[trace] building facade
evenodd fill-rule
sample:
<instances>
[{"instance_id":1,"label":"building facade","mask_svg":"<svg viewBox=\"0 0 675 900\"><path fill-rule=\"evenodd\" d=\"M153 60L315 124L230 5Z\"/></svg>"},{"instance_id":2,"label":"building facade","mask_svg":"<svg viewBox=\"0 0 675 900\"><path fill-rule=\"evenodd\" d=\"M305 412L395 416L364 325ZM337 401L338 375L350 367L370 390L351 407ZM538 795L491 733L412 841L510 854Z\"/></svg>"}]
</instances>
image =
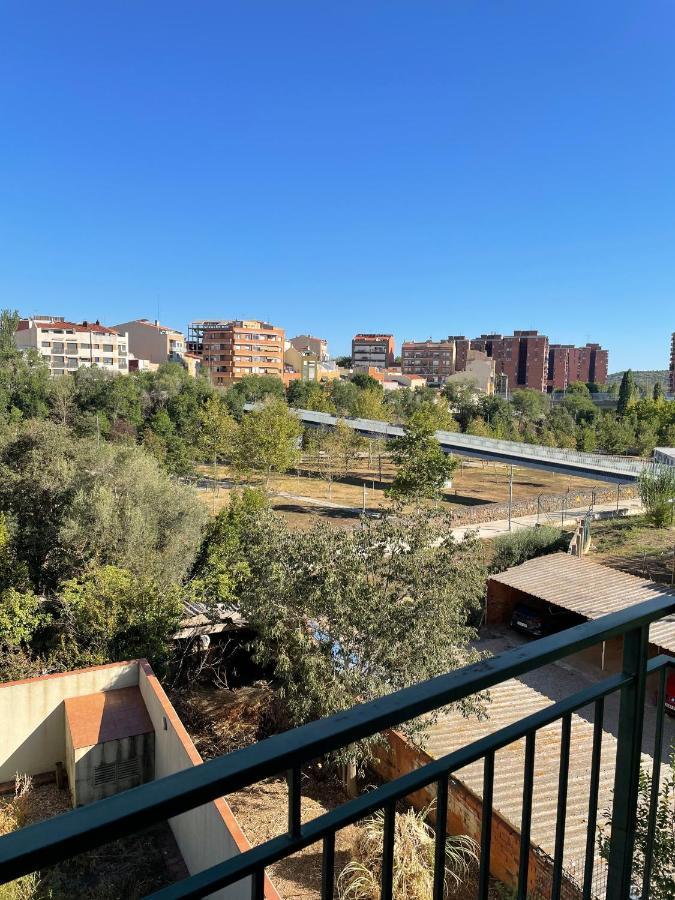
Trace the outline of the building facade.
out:
<instances>
[{"instance_id":1,"label":"building facade","mask_svg":"<svg viewBox=\"0 0 675 900\"><path fill-rule=\"evenodd\" d=\"M139 360L146 359L151 363L160 364L171 361L180 362L186 351L186 345L185 338L182 332L162 325L156 320L139 319L114 326L115 330L128 334L128 348L131 354Z\"/></svg>"},{"instance_id":2,"label":"building facade","mask_svg":"<svg viewBox=\"0 0 675 900\"><path fill-rule=\"evenodd\" d=\"M570 349L569 368L569 382L579 381L586 383L606 384L608 375L608 351L602 348L599 344L588 343L583 347L574 347Z\"/></svg>"},{"instance_id":3,"label":"building facade","mask_svg":"<svg viewBox=\"0 0 675 900\"><path fill-rule=\"evenodd\" d=\"M191 353L199 357L203 355L203 341L205 333L212 330L221 330L227 327L231 320L194 320L189 323L188 328L186 345L187 352Z\"/></svg>"},{"instance_id":4,"label":"building facade","mask_svg":"<svg viewBox=\"0 0 675 900\"><path fill-rule=\"evenodd\" d=\"M394 364L395 350L394 336L390 334L373 334L361 333L354 336L352 343L352 367L354 371L366 371L371 367L379 369L385 369L390 367Z\"/></svg>"},{"instance_id":5,"label":"building facade","mask_svg":"<svg viewBox=\"0 0 675 900\"><path fill-rule=\"evenodd\" d=\"M40 319L28 318L20 320L15 337L16 346L21 350L34 349L46 360L52 376L64 375L85 367L95 366L110 372L127 374L129 369L128 335L102 325L98 322L90 323L86 321L79 323L68 322L59 317L45 317Z\"/></svg>"},{"instance_id":6,"label":"building facade","mask_svg":"<svg viewBox=\"0 0 675 900\"><path fill-rule=\"evenodd\" d=\"M401 370L403 374L421 376L425 377L428 383L444 383L455 371L455 340L434 341L430 340L419 342L407 341L402 344L401 357Z\"/></svg>"},{"instance_id":7,"label":"building facade","mask_svg":"<svg viewBox=\"0 0 675 900\"><path fill-rule=\"evenodd\" d=\"M290 345L296 350L300 352L308 351L314 355L319 362L329 362L328 342L324 339L309 335L302 334L292 338L289 341Z\"/></svg>"},{"instance_id":8,"label":"building facade","mask_svg":"<svg viewBox=\"0 0 675 900\"><path fill-rule=\"evenodd\" d=\"M284 330L258 320L237 320L202 330L201 336L202 348L202 363L209 375L212 384L225 386L253 374L274 376L283 379L284 373L284 349L285 339Z\"/></svg>"}]
</instances>

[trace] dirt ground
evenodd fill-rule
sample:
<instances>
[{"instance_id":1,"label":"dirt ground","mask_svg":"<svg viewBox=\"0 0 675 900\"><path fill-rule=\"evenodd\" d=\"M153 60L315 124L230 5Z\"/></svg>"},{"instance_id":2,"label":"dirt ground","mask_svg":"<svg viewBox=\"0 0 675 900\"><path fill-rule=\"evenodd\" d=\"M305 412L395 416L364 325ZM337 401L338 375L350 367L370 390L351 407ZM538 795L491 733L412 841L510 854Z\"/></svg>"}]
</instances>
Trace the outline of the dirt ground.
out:
<instances>
[{"instance_id":1,"label":"dirt ground","mask_svg":"<svg viewBox=\"0 0 675 900\"><path fill-rule=\"evenodd\" d=\"M593 523L591 534L592 547L590 559L616 568L636 576L668 584L675 584L675 527L658 529L648 524L643 516Z\"/></svg>"},{"instance_id":2,"label":"dirt ground","mask_svg":"<svg viewBox=\"0 0 675 900\"><path fill-rule=\"evenodd\" d=\"M293 527L306 528L318 521L328 521L339 527L351 527L358 518L363 508L374 510L391 505L385 494L395 474L395 468L387 458L382 458L381 472L378 458L374 456L371 464L365 455L345 479L328 484L324 479L312 474L312 459L304 457L299 474L273 475L269 485L273 507L283 513ZM508 500L508 466L460 458L460 465L454 475L452 486L444 492L440 507L446 511ZM513 501L537 497L541 494L561 494L567 491L586 491L607 486L598 482L515 466L513 484ZM207 488L200 491L200 498L211 511L216 513L227 503L231 488L219 486L216 491ZM221 479L232 479L232 473L226 466L216 468L216 476ZM210 478L213 474L213 467L198 467L198 472ZM252 479L250 483L263 487L263 481Z\"/></svg>"},{"instance_id":3,"label":"dirt ground","mask_svg":"<svg viewBox=\"0 0 675 900\"><path fill-rule=\"evenodd\" d=\"M169 827L165 822L126 838L112 842L98 849L84 853L41 872L40 896L48 896L52 900L89 900L95 896L98 900L118 900L121 896L128 900L135 900L185 877L188 873ZM26 798L26 825L33 824L72 809L69 792L51 783L32 787ZM13 795L0 796L0 809L13 800Z\"/></svg>"}]
</instances>

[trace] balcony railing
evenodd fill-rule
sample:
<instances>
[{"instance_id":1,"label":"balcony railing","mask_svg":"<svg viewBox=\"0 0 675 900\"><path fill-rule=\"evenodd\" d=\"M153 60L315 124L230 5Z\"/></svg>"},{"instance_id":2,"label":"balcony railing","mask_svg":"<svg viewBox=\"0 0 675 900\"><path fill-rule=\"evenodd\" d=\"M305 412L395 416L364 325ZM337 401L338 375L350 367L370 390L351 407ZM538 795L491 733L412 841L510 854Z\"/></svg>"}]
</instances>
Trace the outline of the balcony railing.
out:
<instances>
[{"instance_id":1,"label":"balcony railing","mask_svg":"<svg viewBox=\"0 0 675 900\"><path fill-rule=\"evenodd\" d=\"M592 885L605 698L618 691L620 697L611 836L606 893L609 900L627 900L637 894L648 900L651 861L647 850L643 883L636 885L633 857L647 675L659 674L654 751L654 780L647 834L654 838L662 750L666 672L675 659L664 655L648 659L649 624L675 614L675 597L660 597L537 641L266 740L242 750L42 822L0 838L0 882L6 882L144 828L275 775L286 775L289 787L287 832L151 895L157 900L204 897L212 892L250 877L253 900L263 900L265 868L316 842L322 842L322 899L334 898L336 832L382 809L384 815L381 898L391 900L397 803L417 790L436 785L437 808L434 900L443 900L448 787L451 774L476 760L485 759L478 892L480 900L488 898L495 752L525 738L522 821L517 897L525 899L527 894L536 738L539 729L561 720L560 764L551 888L551 900L560 898L564 879L563 859L572 713L592 704L594 708L594 736L590 769L586 854L581 895L586 900L596 895ZM623 670L439 759L382 785L302 825L301 821L301 766L365 738L618 636L623 636Z\"/></svg>"}]
</instances>

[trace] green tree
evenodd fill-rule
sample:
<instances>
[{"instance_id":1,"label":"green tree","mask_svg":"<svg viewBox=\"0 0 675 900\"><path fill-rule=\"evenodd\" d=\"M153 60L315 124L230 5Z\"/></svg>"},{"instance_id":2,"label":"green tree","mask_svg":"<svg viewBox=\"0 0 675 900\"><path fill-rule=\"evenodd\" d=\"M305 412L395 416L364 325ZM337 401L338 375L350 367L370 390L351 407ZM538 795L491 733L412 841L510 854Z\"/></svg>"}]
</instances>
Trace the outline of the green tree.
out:
<instances>
[{"instance_id":1,"label":"green tree","mask_svg":"<svg viewBox=\"0 0 675 900\"><path fill-rule=\"evenodd\" d=\"M369 390L382 391L383 389L381 383L370 375L362 372L358 372L353 374L350 380L356 387L362 390Z\"/></svg>"},{"instance_id":2,"label":"green tree","mask_svg":"<svg viewBox=\"0 0 675 900\"><path fill-rule=\"evenodd\" d=\"M660 380L654 383L652 394L652 399L657 402L658 402L664 399L664 393L663 386Z\"/></svg>"},{"instance_id":3,"label":"green tree","mask_svg":"<svg viewBox=\"0 0 675 900\"><path fill-rule=\"evenodd\" d=\"M182 589L178 586L169 586L113 566L101 566L64 583L60 588L58 611L60 636L68 659L104 662L147 657L153 665L162 667L172 653L172 638L183 616Z\"/></svg>"},{"instance_id":4,"label":"green tree","mask_svg":"<svg viewBox=\"0 0 675 900\"><path fill-rule=\"evenodd\" d=\"M435 429L430 424L425 412L418 412L413 415L403 436L396 438L390 442L392 460L399 466L396 475L388 492L390 496L397 499L414 501L418 508L422 499L436 499L457 465L456 458L444 454L435 435Z\"/></svg>"},{"instance_id":5,"label":"green tree","mask_svg":"<svg viewBox=\"0 0 675 900\"><path fill-rule=\"evenodd\" d=\"M255 522L244 540L251 573L241 591L241 610L258 634L254 646L258 661L272 669L282 688L293 725L349 708L356 703L370 700L477 659L468 642L476 635L468 621L477 613L484 592L485 576L482 547L475 536L456 543L445 518L396 516L364 521L361 528L346 532L321 524L303 533L290 531L281 518L269 512ZM460 707L467 715L483 707L475 697ZM420 735L429 720L406 725L407 732Z\"/></svg>"},{"instance_id":6,"label":"green tree","mask_svg":"<svg viewBox=\"0 0 675 900\"><path fill-rule=\"evenodd\" d=\"M341 419L337 419L335 426L328 430L310 430L308 434L308 450L314 457L314 461L318 471L323 479L327 482L329 499L332 495L332 484L335 479L344 478L350 471L356 459L356 454L366 445L363 439Z\"/></svg>"},{"instance_id":7,"label":"green tree","mask_svg":"<svg viewBox=\"0 0 675 900\"><path fill-rule=\"evenodd\" d=\"M212 463L214 480L216 476L217 462L233 456L236 439L237 423L231 415L225 403L220 397L215 396L208 399L199 414L197 429L197 442L198 448L204 459Z\"/></svg>"},{"instance_id":8,"label":"green tree","mask_svg":"<svg viewBox=\"0 0 675 900\"><path fill-rule=\"evenodd\" d=\"M299 419L290 411L285 402L270 398L263 406L246 414L240 425L235 453L235 464L241 472L259 471L264 473L266 487L268 488L272 472L283 473L298 464L300 457L298 442L303 432Z\"/></svg>"},{"instance_id":9,"label":"green tree","mask_svg":"<svg viewBox=\"0 0 675 900\"><path fill-rule=\"evenodd\" d=\"M547 394L532 389L526 388L513 391L511 402L516 413L523 423L528 424L539 422L543 420L550 407L550 400Z\"/></svg>"},{"instance_id":10,"label":"green tree","mask_svg":"<svg viewBox=\"0 0 675 900\"><path fill-rule=\"evenodd\" d=\"M625 416L638 399L638 393L632 371L629 369L623 373L618 395L617 414L621 417Z\"/></svg>"},{"instance_id":11,"label":"green tree","mask_svg":"<svg viewBox=\"0 0 675 900\"><path fill-rule=\"evenodd\" d=\"M335 357L335 364L340 368L345 368L350 369L352 365L352 357L347 355Z\"/></svg>"}]
</instances>

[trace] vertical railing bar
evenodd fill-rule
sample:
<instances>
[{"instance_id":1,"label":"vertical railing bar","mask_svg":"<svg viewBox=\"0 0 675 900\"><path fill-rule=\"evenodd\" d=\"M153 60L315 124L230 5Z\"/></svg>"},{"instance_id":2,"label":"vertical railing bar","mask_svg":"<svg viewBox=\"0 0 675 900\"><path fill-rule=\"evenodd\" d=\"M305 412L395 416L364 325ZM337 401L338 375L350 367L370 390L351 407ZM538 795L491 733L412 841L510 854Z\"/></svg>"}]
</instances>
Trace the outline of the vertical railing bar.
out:
<instances>
[{"instance_id":1,"label":"vertical railing bar","mask_svg":"<svg viewBox=\"0 0 675 900\"><path fill-rule=\"evenodd\" d=\"M592 881L594 868L597 825L598 799L600 780L600 769L602 746L604 711L604 698L600 698L595 702L594 711L594 725L589 794L588 816L582 900L591 900Z\"/></svg>"},{"instance_id":2,"label":"vertical railing bar","mask_svg":"<svg viewBox=\"0 0 675 900\"><path fill-rule=\"evenodd\" d=\"M381 900L392 900L393 886L394 846L396 816L396 806L395 801L389 801L385 807L384 812L383 845L382 871L381 884Z\"/></svg>"},{"instance_id":3,"label":"vertical railing bar","mask_svg":"<svg viewBox=\"0 0 675 900\"><path fill-rule=\"evenodd\" d=\"M447 774L437 782L435 837L435 858L433 900L443 900L445 891L446 859L447 808L448 804L448 776Z\"/></svg>"},{"instance_id":4,"label":"vertical railing bar","mask_svg":"<svg viewBox=\"0 0 675 900\"><path fill-rule=\"evenodd\" d=\"M288 796L288 833L293 837L298 837L301 832L301 772L300 767L294 767L287 772Z\"/></svg>"},{"instance_id":5,"label":"vertical railing bar","mask_svg":"<svg viewBox=\"0 0 675 900\"><path fill-rule=\"evenodd\" d=\"M322 878L321 885L321 900L333 900L334 894L334 877L335 855L335 832L330 832L323 840Z\"/></svg>"},{"instance_id":6,"label":"vertical railing bar","mask_svg":"<svg viewBox=\"0 0 675 900\"><path fill-rule=\"evenodd\" d=\"M644 867L642 889L642 900L649 900L651 871L653 858L653 844L655 835L657 811L659 798L660 779L665 705L665 693L667 669L664 665L659 674L659 683L657 695L657 705L651 790L648 823L644 857Z\"/></svg>"},{"instance_id":7,"label":"vertical railing bar","mask_svg":"<svg viewBox=\"0 0 675 900\"><path fill-rule=\"evenodd\" d=\"M562 720L562 725L558 792L556 828L551 896L551 900L559 900L562 883L563 857L567 807L567 801L569 774L569 764L571 733L571 724L572 720L571 713L567 713Z\"/></svg>"},{"instance_id":8,"label":"vertical railing bar","mask_svg":"<svg viewBox=\"0 0 675 900\"><path fill-rule=\"evenodd\" d=\"M621 687L613 802L606 896L607 900L623 900L631 893L637 805L639 788L648 650L648 625L642 625L624 634L622 674L629 677L628 683Z\"/></svg>"},{"instance_id":9,"label":"vertical railing bar","mask_svg":"<svg viewBox=\"0 0 675 900\"><path fill-rule=\"evenodd\" d=\"M251 887L252 885L251 896L252 900L264 900L265 876L264 868L255 871L251 877Z\"/></svg>"},{"instance_id":10,"label":"vertical railing bar","mask_svg":"<svg viewBox=\"0 0 675 900\"><path fill-rule=\"evenodd\" d=\"M494 766L495 758L494 750L485 755L484 764L482 813L481 824L481 843L479 873L478 900L488 900L489 888L490 863L493 805Z\"/></svg>"},{"instance_id":11,"label":"vertical railing bar","mask_svg":"<svg viewBox=\"0 0 675 900\"><path fill-rule=\"evenodd\" d=\"M526 900L528 893L528 872L529 866L531 821L535 749L535 740L536 732L529 732L526 736L523 793L523 803L521 828L519 870L517 896L518 900Z\"/></svg>"}]
</instances>

